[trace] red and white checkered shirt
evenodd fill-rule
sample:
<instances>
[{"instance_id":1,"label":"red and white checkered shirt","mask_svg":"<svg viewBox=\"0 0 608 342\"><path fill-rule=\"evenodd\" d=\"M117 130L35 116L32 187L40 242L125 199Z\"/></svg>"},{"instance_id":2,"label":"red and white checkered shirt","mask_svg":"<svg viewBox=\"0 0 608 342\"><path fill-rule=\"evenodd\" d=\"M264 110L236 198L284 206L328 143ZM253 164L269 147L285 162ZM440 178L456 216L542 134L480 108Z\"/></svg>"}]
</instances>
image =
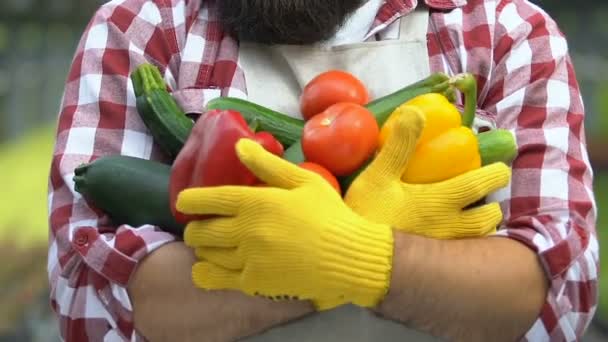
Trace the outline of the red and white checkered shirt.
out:
<instances>
[{"instance_id":1,"label":"red and white checkered shirt","mask_svg":"<svg viewBox=\"0 0 608 342\"><path fill-rule=\"evenodd\" d=\"M135 340L140 338L134 330L131 304L126 288L139 260L175 238L153 226L111 226L107 217L90 207L74 189L72 178L76 167L104 155L119 154L159 160L165 159L137 114L129 73L142 63L150 62L158 66L182 103L195 104L186 111L200 111L206 101L218 96L246 97L246 80L238 64L238 43L223 33L217 21L213 0L114 0L102 6L88 25L79 44L67 81L60 114L49 187L50 231L48 267L52 306L59 316L62 338L70 341ZM584 109L565 39L553 20L543 11L526 0L425 0L431 11L428 36L429 57L432 71L453 74L466 71L476 75L480 85L478 122L511 130L517 137L519 156L514 163L512 185L491 197L501 203L506 218L499 234L519 241L536 251L552 284L539 318L525 336L528 341L575 340L583 334L597 308L598 244L595 231L596 209L592 191L592 172L585 146ZM368 34L369 39L388 39L396 30L396 19L412 11L418 4L418 0L386 0Z\"/></svg>"}]
</instances>

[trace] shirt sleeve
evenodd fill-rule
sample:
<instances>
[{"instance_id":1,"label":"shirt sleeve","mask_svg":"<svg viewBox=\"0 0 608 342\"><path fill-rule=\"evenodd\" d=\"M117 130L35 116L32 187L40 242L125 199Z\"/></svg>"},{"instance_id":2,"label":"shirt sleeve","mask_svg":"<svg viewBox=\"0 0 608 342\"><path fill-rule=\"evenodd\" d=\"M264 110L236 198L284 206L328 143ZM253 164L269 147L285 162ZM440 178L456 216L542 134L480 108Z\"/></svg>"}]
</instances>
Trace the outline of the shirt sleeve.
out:
<instances>
[{"instance_id":1,"label":"shirt sleeve","mask_svg":"<svg viewBox=\"0 0 608 342\"><path fill-rule=\"evenodd\" d=\"M161 8L157 4L170 2L132 1L111 1L97 11L82 35L68 75L63 96L49 181L49 211L50 221L48 267L51 292L51 304L58 317L62 339L68 341L139 340L134 329L131 304L127 291L127 285L139 261L154 250L176 238L150 225L138 227L112 225L108 217L88 204L74 189L74 168L102 156L116 154L159 160L164 158L136 112L134 95L129 75L141 63L154 63L169 80L172 76L168 64L177 48L174 30L161 29L162 22L173 12L171 8Z\"/></svg>"},{"instance_id":2,"label":"shirt sleeve","mask_svg":"<svg viewBox=\"0 0 608 342\"><path fill-rule=\"evenodd\" d=\"M549 293L538 319L526 334L523 340L538 341L573 341L581 338L593 317L597 305L598 245L595 227L597 213L592 186L593 175L586 148L584 125L584 107L565 38L553 20L539 8L525 0L501 1L497 9L492 68L482 108L496 114L497 127L513 131L520 152L513 165L512 185L492 196L491 200L499 201L505 214L504 225L498 234L522 242L537 253L550 283Z\"/></svg>"}]
</instances>

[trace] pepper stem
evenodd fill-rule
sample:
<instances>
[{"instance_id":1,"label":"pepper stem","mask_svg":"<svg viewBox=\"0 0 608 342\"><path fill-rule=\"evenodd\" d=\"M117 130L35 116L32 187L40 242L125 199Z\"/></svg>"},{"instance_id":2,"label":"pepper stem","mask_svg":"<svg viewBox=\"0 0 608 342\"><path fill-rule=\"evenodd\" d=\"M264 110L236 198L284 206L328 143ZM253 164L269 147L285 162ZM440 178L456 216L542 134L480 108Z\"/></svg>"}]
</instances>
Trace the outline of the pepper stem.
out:
<instances>
[{"instance_id":1,"label":"pepper stem","mask_svg":"<svg viewBox=\"0 0 608 342\"><path fill-rule=\"evenodd\" d=\"M455 103L457 98L456 90L453 86L449 86L443 93L443 95L447 98L450 103Z\"/></svg>"},{"instance_id":2,"label":"pepper stem","mask_svg":"<svg viewBox=\"0 0 608 342\"><path fill-rule=\"evenodd\" d=\"M463 126L471 128L473 124L477 107L477 84L475 79L473 75L469 73L463 73L455 76L450 79L449 83L464 94L465 99L463 115L463 121L462 119Z\"/></svg>"}]
</instances>

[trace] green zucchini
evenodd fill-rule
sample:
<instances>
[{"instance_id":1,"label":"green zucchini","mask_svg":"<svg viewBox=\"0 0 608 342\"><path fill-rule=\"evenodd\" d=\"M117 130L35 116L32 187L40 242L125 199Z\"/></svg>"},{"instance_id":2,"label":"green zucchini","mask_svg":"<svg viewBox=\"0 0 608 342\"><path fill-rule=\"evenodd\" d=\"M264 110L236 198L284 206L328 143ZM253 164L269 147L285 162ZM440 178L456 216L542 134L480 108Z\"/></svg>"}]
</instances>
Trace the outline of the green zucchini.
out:
<instances>
[{"instance_id":1,"label":"green zucchini","mask_svg":"<svg viewBox=\"0 0 608 342\"><path fill-rule=\"evenodd\" d=\"M136 97L136 104L138 112L140 116L156 142L170 157L175 158L185 143L194 125L193 120L186 116L175 100L166 89L166 85L159 71L155 66L148 64L143 64L132 73L131 77Z\"/></svg>"},{"instance_id":2,"label":"green zucchini","mask_svg":"<svg viewBox=\"0 0 608 342\"><path fill-rule=\"evenodd\" d=\"M127 224L135 227L148 224L157 226L161 229L177 236L183 236L184 226L175 221L171 212L169 200L169 190L170 166L159 162L126 156L114 155L99 158L92 162L81 166L76 169L74 179L76 191L95 207L102 210L117 224Z\"/></svg>"},{"instance_id":3,"label":"green zucchini","mask_svg":"<svg viewBox=\"0 0 608 342\"><path fill-rule=\"evenodd\" d=\"M498 162L509 163L516 157L518 150L514 136L510 131L502 129L497 129L477 134L479 150L483 166Z\"/></svg>"},{"instance_id":4,"label":"green zucchini","mask_svg":"<svg viewBox=\"0 0 608 342\"><path fill-rule=\"evenodd\" d=\"M210 110L216 109L225 110L234 110L240 112L241 114L248 123L257 122L257 130L262 131L266 131L270 133L285 146L292 146L301 136L304 125L304 121L293 118L286 115L243 99L228 97L219 97L208 102L205 109Z\"/></svg>"}]
</instances>

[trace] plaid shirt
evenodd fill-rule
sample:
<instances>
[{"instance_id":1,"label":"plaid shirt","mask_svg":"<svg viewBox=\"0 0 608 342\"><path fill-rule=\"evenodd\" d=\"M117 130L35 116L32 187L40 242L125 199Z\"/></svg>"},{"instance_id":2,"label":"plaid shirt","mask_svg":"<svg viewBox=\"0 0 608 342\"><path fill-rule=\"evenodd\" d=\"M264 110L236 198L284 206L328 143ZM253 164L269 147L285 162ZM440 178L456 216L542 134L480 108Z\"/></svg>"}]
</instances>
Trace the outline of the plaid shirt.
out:
<instances>
[{"instance_id":1,"label":"plaid shirt","mask_svg":"<svg viewBox=\"0 0 608 342\"><path fill-rule=\"evenodd\" d=\"M90 207L74 189L72 178L76 167L104 155L119 154L159 160L165 160L137 114L129 73L142 63L150 62L159 67L185 110L192 112L200 111L206 101L218 96L246 97L246 82L238 64L238 43L220 30L212 0L114 0L102 6L94 16L82 36L66 83L59 121L49 187L50 233L48 265L52 306L58 315L63 339L73 341L96 340L136 340L140 338L134 329L131 304L126 288L139 260L175 238L153 226L111 226L107 217ZM543 11L526 0L425 0L431 11L428 36L429 57L432 71L452 74L466 71L475 74L480 85L478 123L509 129L516 135L520 156L514 161L512 184L491 197L501 203L506 219L498 234L520 241L537 253L551 282L551 286L540 316L524 337L528 340L575 340L583 334L597 307L598 243L595 230L596 210L592 190L592 172L585 146L584 109L565 39L553 20ZM417 0L386 0L368 34L369 40L388 39L397 29L396 19L410 12L418 5Z\"/></svg>"}]
</instances>

